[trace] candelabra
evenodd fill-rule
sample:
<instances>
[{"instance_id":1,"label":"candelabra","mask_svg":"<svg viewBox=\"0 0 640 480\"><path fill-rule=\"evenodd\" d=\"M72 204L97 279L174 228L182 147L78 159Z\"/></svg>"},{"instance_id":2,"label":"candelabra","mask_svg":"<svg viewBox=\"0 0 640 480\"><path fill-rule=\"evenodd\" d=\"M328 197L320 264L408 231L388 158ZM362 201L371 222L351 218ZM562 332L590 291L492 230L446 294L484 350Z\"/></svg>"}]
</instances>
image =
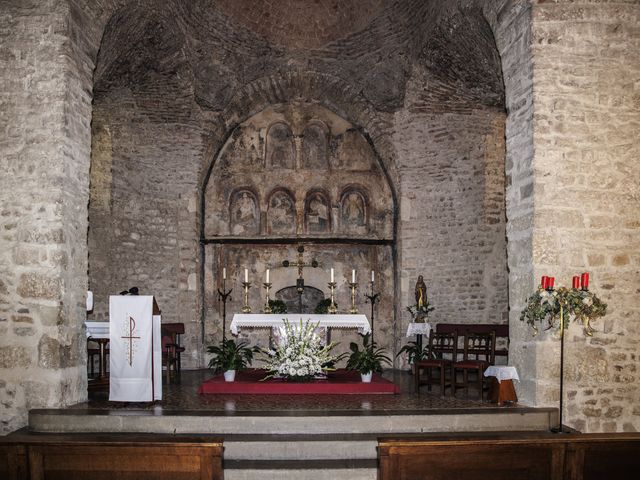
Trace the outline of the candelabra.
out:
<instances>
[{"instance_id":1,"label":"candelabra","mask_svg":"<svg viewBox=\"0 0 640 480\"><path fill-rule=\"evenodd\" d=\"M263 286L266 290L265 304L263 310L264 314L268 314L272 313L272 309L270 306L270 289L272 285L272 283L268 282L264 282Z\"/></svg>"},{"instance_id":2,"label":"candelabra","mask_svg":"<svg viewBox=\"0 0 640 480\"><path fill-rule=\"evenodd\" d=\"M330 298L331 302L327 310L329 314L336 314L337 312L337 308L334 301L334 291L336 287L336 282L330 282L328 284L330 291Z\"/></svg>"},{"instance_id":3,"label":"candelabra","mask_svg":"<svg viewBox=\"0 0 640 480\"><path fill-rule=\"evenodd\" d=\"M350 314L357 314L358 310L355 304L356 295L356 291L358 286L358 283L354 282L350 282L349 284L351 291L351 307L349 311Z\"/></svg>"},{"instance_id":4,"label":"candelabra","mask_svg":"<svg viewBox=\"0 0 640 480\"><path fill-rule=\"evenodd\" d=\"M231 299L230 296L232 289L226 290L226 280L223 279L223 283L222 290L218 289L217 291L218 295L218 301L222 301L223 306L222 310L222 314L223 320L222 326L223 342L226 338L226 305L227 301Z\"/></svg>"},{"instance_id":5,"label":"candelabra","mask_svg":"<svg viewBox=\"0 0 640 480\"><path fill-rule=\"evenodd\" d=\"M242 312L246 314L251 313L251 309L249 305L248 304L248 292L251 285L251 282L245 281L246 282L242 282L242 284L244 291L244 305L241 310Z\"/></svg>"},{"instance_id":6,"label":"candelabra","mask_svg":"<svg viewBox=\"0 0 640 480\"><path fill-rule=\"evenodd\" d=\"M371 304L371 340L373 343L374 335L374 322L375 304L380 301L380 293L374 293L374 281L370 281L371 289L371 295L365 293L365 297L368 299Z\"/></svg>"}]
</instances>

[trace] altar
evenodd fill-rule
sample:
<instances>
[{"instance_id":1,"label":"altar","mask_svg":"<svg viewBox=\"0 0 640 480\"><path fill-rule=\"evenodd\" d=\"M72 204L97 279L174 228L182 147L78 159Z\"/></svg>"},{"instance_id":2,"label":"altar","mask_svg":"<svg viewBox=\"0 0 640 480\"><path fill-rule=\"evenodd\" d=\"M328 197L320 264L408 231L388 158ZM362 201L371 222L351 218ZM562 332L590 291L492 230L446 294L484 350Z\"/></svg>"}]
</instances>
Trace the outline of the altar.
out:
<instances>
[{"instance_id":1,"label":"altar","mask_svg":"<svg viewBox=\"0 0 640 480\"><path fill-rule=\"evenodd\" d=\"M235 314L231 323L230 330L236 336L242 328L278 328L283 326L286 319L292 325L298 325L302 319L303 323L317 324L318 328L333 329L355 329L360 333L364 335L371 333L371 327L369 321L365 315L359 314L298 314Z\"/></svg>"}]
</instances>

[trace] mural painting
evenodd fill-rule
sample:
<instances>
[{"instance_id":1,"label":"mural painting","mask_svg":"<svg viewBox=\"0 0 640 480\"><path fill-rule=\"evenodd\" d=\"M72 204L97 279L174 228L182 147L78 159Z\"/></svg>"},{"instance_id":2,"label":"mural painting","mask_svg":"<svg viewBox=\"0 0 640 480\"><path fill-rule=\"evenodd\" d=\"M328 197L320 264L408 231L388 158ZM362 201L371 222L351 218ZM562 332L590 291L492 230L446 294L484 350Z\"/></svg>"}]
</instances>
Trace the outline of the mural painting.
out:
<instances>
[{"instance_id":1,"label":"mural painting","mask_svg":"<svg viewBox=\"0 0 640 480\"><path fill-rule=\"evenodd\" d=\"M255 195L250 190L239 190L232 195L230 206L230 233L234 235L250 235L259 233L259 226L260 224L258 204Z\"/></svg>"},{"instance_id":2,"label":"mural painting","mask_svg":"<svg viewBox=\"0 0 640 480\"><path fill-rule=\"evenodd\" d=\"M297 229L296 226L296 213L295 204L290 194L283 190L279 190L272 194L269 202L268 219L268 229L271 234L277 233L282 234L295 234Z\"/></svg>"}]
</instances>

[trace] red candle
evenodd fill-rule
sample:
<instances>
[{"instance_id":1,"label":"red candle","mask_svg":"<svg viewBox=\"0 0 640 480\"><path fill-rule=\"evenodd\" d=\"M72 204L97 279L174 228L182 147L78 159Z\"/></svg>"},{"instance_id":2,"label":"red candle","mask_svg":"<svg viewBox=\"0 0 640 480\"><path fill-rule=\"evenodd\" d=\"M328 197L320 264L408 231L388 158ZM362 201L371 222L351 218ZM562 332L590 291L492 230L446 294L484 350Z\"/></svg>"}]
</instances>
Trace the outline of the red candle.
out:
<instances>
[{"instance_id":1,"label":"red candle","mask_svg":"<svg viewBox=\"0 0 640 480\"><path fill-rule=\"evenodd\" d=\"M550 277L549 280L549 288L552 289L554 288L555 278L556 277Z\"/></svg>"},{"instance_id":2,"label":"red candle","mask_svg":"<svg viewBox=\"0 0 640 480\"><path fill-rule=\"evenodd\" d=\"M578 276L573 276L572 283L573 290L574 289L579 289L580 287L580 277Z\"/></svg>"},{"instance_id":3,"label":"red candle","mask_svg":"<svg viewBox=\"0 0 640 480\"><path fill-rule=\"evenodd\" d=\"M581 276L581 286L583 290L587 290L588 289L589 281L589 275L587 272L583 272Z\"/></svg>"},{"instance_id":4,"label":"red candle","mask_svg":"<svg viewBox=\"0 0 640 480\"><path fill-rule=\"evenodd\" d=\"M541 281L541 285L542 289L546 290L548 288L548 284L549 278L548 276L542 276Z\"/></svg>"}]
</instances>

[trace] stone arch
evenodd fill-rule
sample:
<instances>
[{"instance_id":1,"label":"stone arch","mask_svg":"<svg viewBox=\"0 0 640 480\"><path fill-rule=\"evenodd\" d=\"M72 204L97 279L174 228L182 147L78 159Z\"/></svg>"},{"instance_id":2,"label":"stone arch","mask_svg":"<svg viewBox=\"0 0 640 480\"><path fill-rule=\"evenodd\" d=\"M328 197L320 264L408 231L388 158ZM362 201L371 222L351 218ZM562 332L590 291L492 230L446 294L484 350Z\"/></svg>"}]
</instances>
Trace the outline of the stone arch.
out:
<instances>
[{"instance_id":1,"label":"stone arch","mask_svg":"<svg viewBox=\"0 0 640 480\"><path fill-rule=\"evenodd\" d=\"M320 170L327 170L329 165L328 158L328 143L329 129L324 123L318 120L312 120L305 128L302 135L301 162L301 168L305 169Z\"/></svg>"},{"instance_id":2,"label":"stone arch","mask_svg":"<svg viewBox=\"0 0 640 480\"><path fill-rule=\"evenodd\" d=\"M228 204L229 212L229 233L232 235L255 235L260 233L260 206L258 197L253 189L249 187L242 187L234 190L230 195Z\"/></svg>"},{"instance_id":3,"label":"stone arch","mask_svg":"<svg viewBox=\"0 0 640 480\"><path fill-rule=\"evenodd\" d=\"M295 198L292 192L285 188L280 187L275 189L269 194L267 204L267 224L266 228L269 235L273 234L294 235L297 233L297 214Z\"/></svg>"},{"instance_id":4,"label":"stone arch","mask_svg":"<svg viewBox=\"0 0 640 480\"><path fill-rule=\"evenodd\" d=\"M367 192L363 187L356 185L350 185L343 188L340 197L340 221L341 231L345 233L366 233L368 229L369 218L369 202Z\"/></svg>"},{"instance_id":5,"label":"stone arch","mask_svg":"<svg viewBox=\"0 0 640 480\"><path fill-rule=\"evenodd\" d=\"M305 200L304 213L304 226L306 234L327 234L332 232L332 225L331 204L329 195L323 190L314 189L308 192Z\"/></svg>"},{"instance_id":6,"label":"stone arch","mask_svg":"<svg viewBox=\"0 0 640 480\"><path fill-rule=\"evenodd\" d=\"M284 122L276 122L268 127L265 152L266 160L265 164L267 168L276 169L294 169L296 165L296 148L292 131L290 127Z\"/></svg>"}]
</instances>

